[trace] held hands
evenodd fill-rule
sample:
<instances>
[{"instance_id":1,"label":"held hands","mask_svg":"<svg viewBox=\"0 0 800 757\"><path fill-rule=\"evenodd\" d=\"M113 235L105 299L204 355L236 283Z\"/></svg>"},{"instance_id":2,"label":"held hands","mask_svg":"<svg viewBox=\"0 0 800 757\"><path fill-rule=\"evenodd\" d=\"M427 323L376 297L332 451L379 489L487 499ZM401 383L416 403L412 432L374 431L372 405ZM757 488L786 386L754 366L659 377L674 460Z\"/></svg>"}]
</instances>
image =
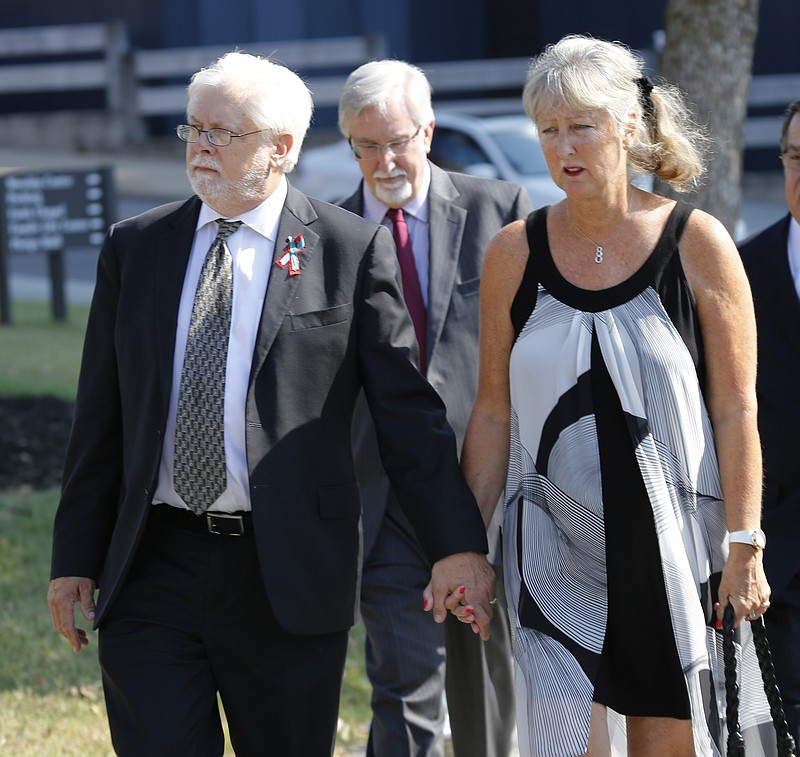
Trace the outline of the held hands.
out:
<instances>
[{"instance_id":1,"label":"held hands","mask_svg":"<svg viewBox=\"0 0 800 757\"><path fill-rule=\"evenodd\" d=\"M76 653L89 644L89 640L85 630L76 627L74 614L75 610L74 605L79 602L83 615L88 621L93 622L95 614L94 592L96 588L95 582L89 578L77 577L61 577L51 580L49 587L47 597L53 624L56 630L69 641L73 649Z\"/></svg>"},{"instance_id":2,"label":"held hands","mask_svg":"<svg viewBox=\"0 0 800 757\"><path fill-rule=\"evenodd\" d=\"M722 628L722 618L724 609L728 602L732 604L737 622L743 619L750 621L762 616L768 610L771 591L763 569L763 553L746 544L732 543L730 547L730 553L722 574L719 590L720 602L715 604L717 619L717 628Z\"/></svg>"},{"instance_id":3,"label":"held hands","mask_svg":"<svg viewBox=\"0 0 800 757\"><path fill-rule=\"evenodd\" d=\"M425 611L433 611L435 622L440 623L444 622L448 609L462 621L470 624L474 632L480 635L485 642L489 637L489 624L493 614L495 579L494 570L484 554L475 552L466 552L448 556L436 562L432 569L431 580L423 594Z\"/></svg>"}]
</instances>

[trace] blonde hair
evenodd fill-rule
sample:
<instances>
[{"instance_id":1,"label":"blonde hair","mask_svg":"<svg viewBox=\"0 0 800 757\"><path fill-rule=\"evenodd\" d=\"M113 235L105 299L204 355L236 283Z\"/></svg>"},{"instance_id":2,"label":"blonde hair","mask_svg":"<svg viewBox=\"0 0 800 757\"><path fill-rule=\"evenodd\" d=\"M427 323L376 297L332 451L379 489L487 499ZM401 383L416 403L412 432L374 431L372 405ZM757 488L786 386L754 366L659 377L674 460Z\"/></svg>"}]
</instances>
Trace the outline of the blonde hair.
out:
<instances>
[{"instance_id":1,"label":"blonde hair","mask_svg":"<svg viewBox=\"0 0 800 757\"><path fill-rule=\"evenodd\" d=\"M645 76L643 60L620 42L610 42L580 35L571 35L548 47L531 63L522 97L525 110L535 123L545 112L564 107L576 110L605 110L621 132L633 127L634 135L628 150L628 166L635 173L651 173L679 191L686 191L694 187L705 169L704 161L709 141L703 129L696 124L680 91L675 87L663 81L654 84Z\"/></svg>"}]
</instances>

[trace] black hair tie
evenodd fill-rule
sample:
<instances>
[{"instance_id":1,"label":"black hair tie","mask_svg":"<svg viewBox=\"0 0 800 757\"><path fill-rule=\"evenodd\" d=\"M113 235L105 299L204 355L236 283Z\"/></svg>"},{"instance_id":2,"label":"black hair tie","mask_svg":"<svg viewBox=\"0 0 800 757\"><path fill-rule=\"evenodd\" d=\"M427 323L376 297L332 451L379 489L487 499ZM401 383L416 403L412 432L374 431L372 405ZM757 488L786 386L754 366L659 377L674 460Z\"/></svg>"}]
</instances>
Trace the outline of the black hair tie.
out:
<instances>
[{"instance_id":1,"label":"black hair tie","mask_svg":"<svg viewBox=\"0 0 800 757\"><path fill-rule=\"evenodd\" d=\"M648 127L652 128L654 113L653 104L651 94L655 86L648 76L645 75L635 80L639 91L639 100L643 110L643 119Z\"/></svg>"}]
</instances>

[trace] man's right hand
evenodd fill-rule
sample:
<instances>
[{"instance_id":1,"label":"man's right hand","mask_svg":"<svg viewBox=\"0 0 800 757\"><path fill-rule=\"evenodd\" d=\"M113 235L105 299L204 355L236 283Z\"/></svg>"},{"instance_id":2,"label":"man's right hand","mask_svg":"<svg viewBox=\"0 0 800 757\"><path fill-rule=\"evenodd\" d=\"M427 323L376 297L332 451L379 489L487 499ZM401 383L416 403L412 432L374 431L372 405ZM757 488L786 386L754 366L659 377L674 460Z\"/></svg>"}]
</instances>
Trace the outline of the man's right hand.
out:
<instances>
[{"instance_id":1,"label":"man's right hand","mask_svg":"<svg viewBox=\"0 0 800 757\"><path fill-rule=\"evenodd\" d=\"M93 622L95 617L95 609L94 594L96 587L95 582L89 578L79 577L60 577L51 580L48 591L47 599L54 627L69 642L76 653L89 644L87 633L84 629L76 627L74 605L79 602L83 615L88 621Z\"/></svg>"}]
</instances>

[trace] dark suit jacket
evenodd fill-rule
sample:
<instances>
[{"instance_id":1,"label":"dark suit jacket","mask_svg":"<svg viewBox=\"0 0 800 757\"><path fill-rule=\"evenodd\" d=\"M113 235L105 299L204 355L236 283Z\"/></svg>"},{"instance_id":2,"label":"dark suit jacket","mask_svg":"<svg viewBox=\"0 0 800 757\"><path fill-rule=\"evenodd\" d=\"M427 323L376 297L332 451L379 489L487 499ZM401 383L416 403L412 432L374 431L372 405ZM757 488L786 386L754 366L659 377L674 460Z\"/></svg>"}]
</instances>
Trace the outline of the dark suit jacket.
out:
<instances>
[{"instance_id":1,"label":"dark suit jacket","mask_svg":"<svg viewBox=\"0 0 800 757\"><path fill-rule=\"evenodd\" d=\"M360 502L350 443L352 412L362 387L376 421L384 464L431 561L454 552L487 550L478 508L458 469L455 439L441 401L408 361L415 336L397 285L394 247L389 231L333 206L307 197L290 186L280 223L276 257L287 237L302 234L306 243L297 277L273 265L253 357L246 411L246 439L254 529L266 591L278 622L291 633L314 634L346 629L354 622L360 563ZM157 476L169 399L178 306L200 205L196 198L155 209L111 227L104 243L88 325L72 434L68 448L62 496L55 523L52 576L88 576L99 581L98 626L124 581L147 520Z\"/></svg>"},{"instance_id":2,"label":"dark suit jacket","mask_svg":"<svg viewBox=\"0 0 800 757\"><path fill-rule=\"evenodd\" d=\"M769 539L765 553L765 569L774 594L778 595L791 577L800 569L800 431L800 304L789 267L787 245L790 215L748 240L741 245L741 254L750 282L754 299L758 333L758 376L759 428L764 456L765 486L763 504L763 527Z\"/></svg>"},{"instance_id":3,"label":"dark suit jacket","mask_svg":"<svg viewBox=\"0 0 800 757\"><path fill-rule=\"evenodd\" d=\"M455 431L460 449L477 390L478 370L479 289L484 255L489 242L501 227L516 220L525 218L532 208L526 189L514 184L444 171L431 163L431 179L429 198L430 245L427 338L427 378L445 402L448 420ZM374 437L367 416L360 405L356 417L354 435L359 480L365 497L364 510L365 554L369 553L383 518L388 497L389 482L381 468L380 460L374 452ZM355 193L340 203L343 207L359 215L364 213L362 184Z\"/></svg>"}]
</instances>

